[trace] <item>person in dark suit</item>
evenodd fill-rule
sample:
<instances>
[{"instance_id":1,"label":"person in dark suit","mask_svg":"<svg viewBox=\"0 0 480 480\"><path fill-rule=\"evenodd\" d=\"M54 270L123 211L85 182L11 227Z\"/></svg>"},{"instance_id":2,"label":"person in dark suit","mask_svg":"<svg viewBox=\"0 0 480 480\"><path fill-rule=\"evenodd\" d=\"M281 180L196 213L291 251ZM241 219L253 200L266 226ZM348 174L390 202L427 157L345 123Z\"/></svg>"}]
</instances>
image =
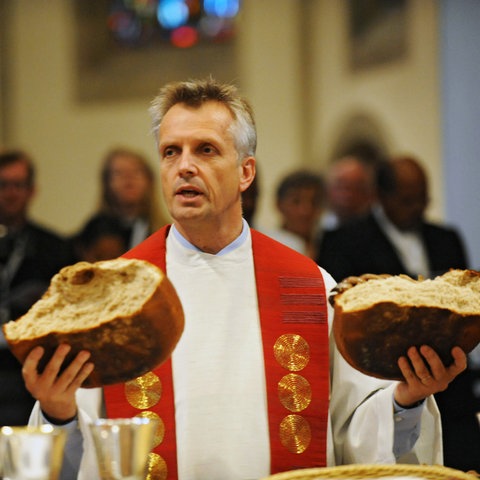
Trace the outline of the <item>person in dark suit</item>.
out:
<instances>
[{"instance_id":1,"label":"person in dark suit","mask_svg":"<svg viewBox=\"0 0 480 480\"><path fill-rule=\"evenodd\" d=\"M424 216L428 201L428 182L425 172L419 163L411 157L401 157L382 163L377 170L377 188L378 202L365 217L331 232L326 232L318 248L318 260L331 272L335 279L339 281L348 276L370 273L408 274L412 276L434 277L452 268L467 268L467 257L461 236L455 229L427 222Z\"/></svg>"},{"instance_id":2,"label":"person in dark suit","mask_svg":"<svg viewBox=\"0 0 480 480\"><path fill-rule=\"evenodd\" d=\"M51 277L59 270L73 260L68 242L53 231L42 226L28 218L28 209L35 192L35 170L32 160L27 153L16 150L0 151L0 325L10 320L15 320L25 313L38 300L48 287ZM0 425L23 425L27 423L34 400L25 388L21 372L21 365L10 352L3 337L0 332Z\"/></svg>"},{"instance_id":3,"label":"person in dark suit","mask_svg":"<svg viewBox=\"0 0 480 480\"><path fill-rule=\"evenodd\" d=\"M377 192L378 202L367 216L333 231L325 232L318 246L316 262L324 266L338 282L349 276L358 276L366 273L395 275L402 274L423 278L432 278L454 268L465 269L468 265L467 256L460 233L453 228L428 222L425 218L425 211L429 201L427 176L423 168L417 160L411 157L398 157L380 164L377 170ZM467 370L458 376L445 391L435 395L442 417L445 465L459 469L480 471L480 427L475 415L480 408L471 388L477 375L471 367Z\"/></svg>"}]
</instances>

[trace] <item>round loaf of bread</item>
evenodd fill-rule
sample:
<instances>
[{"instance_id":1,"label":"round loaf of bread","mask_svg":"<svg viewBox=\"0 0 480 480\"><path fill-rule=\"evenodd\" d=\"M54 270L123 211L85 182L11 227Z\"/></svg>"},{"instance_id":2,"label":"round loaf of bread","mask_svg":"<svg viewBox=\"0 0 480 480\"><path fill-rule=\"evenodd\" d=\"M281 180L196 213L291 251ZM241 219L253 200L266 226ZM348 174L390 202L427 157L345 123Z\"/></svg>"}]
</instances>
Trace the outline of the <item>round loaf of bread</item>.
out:
<instances>
[{"instance_id":1,"label":"round loaf of bread","mask_svg":"<svg viewBox=\"0 0 480 480\"><path fill-rule=\"evenodd\" d=\"M454 362L450 352L454 346L459 346L468 354L480 341L480 273L472 270L451 270L432 280L415 280L405 275L396 276L384 275L366 275L359 277L350 277L339 284L335 293L331 298L335 311L333 327L335 340L339 350L348 363L361 372L378 378L404 380L397 363L399 357L406 355L408 348L414 346L428 345L435 349L446 366Z\"/></svg>"},{"instance_id":2,"label":"round loaf of bread","mask_svg":"<svg viewBox=\"0 0 480 480\"><path fill-rule=\"evenodd\" d=\"M92 263L80 262L62 269L52 279L47 291L24 316L3 326L4 335L13 354L22 364L31 349L40 344L45 350L39 369L43 369L57 347L64 342L72 347L66 362L66 366L81 349L90 351L95 368L82 387L97 387L131 380L151 370L169 358L182 334L184 326L183 308L173 286L164 273L157 266L142 260L118 258L117 259Z\"/></svg>"}]
</instances>

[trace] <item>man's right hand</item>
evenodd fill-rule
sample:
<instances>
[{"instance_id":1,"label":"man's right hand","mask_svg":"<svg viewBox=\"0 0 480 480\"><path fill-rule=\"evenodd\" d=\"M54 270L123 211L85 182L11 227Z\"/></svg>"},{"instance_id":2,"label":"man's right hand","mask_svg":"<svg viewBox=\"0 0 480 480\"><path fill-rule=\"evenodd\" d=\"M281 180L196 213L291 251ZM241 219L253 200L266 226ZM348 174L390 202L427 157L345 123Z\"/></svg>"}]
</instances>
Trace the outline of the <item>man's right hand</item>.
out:
<instances>
[{"instance_id":1,"label":"man's right hand","mask_svg":"<svg viewBox=\"0 0 480 480\"><path fill-rule=\"evenodd\" d=\"M42 373L38 373L38 364L44 353L44 349L36 346L28 355L23 365L22 372L26 387L33 397L39 401L42 410L46 416L61 423L74 418L77 412L75 393L95 367L89 360L91 354L87 351L81 351L69 365L62 371L61 370L64 361L71 348L69 345L63 344L58 347Z\"/></svg>"}]
</instances>

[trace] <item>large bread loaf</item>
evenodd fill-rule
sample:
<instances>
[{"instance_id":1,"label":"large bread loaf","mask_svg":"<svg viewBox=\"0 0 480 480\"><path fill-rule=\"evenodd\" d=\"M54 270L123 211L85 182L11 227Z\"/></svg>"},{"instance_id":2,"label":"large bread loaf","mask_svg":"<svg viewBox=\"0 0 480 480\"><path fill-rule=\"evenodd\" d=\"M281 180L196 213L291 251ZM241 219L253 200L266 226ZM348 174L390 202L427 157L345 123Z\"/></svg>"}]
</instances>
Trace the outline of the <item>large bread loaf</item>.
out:
<instances>
[{"instance_id":1,"label":"large bread loaf","mask_svg":"<svg viewBox=\"0 0 480 480\"><path fill-rule=\"evenodd\" d=\"M435 349L447 366L452 363L451 348L458 345L468 354L480 341L480 273L472 270L452 270L432 280L415 280L404 275L397 276L383 275L366 275L359 277L350 277L339 284L336 293L331 299L334 305L335 313L333 328L335 339L340 353L355 369L372 376L388 379L404 379L396 362L400 356L405 355L410 346L429 345Z\"/></svg>"},{"instance_id":2,"label":"large bread loaf","mask_svg":"<svg viewBox=\"0 0 480 480\"><path fill-rule=\"evenodd\" d=\"M81 262L64 268L53 277L46 293L24 316L3 326L4 334L12 352L22 364L34 346L42 345L46 352L40 366L41 370L59 344L66 343L73 346L66 363L81 350L90 350L95 369L85 382L83 387L94 387L127 381L143 374L165 361L171 354L183 332L184 320L182 307L174 288L168 279L159 268L143 260L117 258L117 259L93 263Z\"/></svg>"}]
</instances>

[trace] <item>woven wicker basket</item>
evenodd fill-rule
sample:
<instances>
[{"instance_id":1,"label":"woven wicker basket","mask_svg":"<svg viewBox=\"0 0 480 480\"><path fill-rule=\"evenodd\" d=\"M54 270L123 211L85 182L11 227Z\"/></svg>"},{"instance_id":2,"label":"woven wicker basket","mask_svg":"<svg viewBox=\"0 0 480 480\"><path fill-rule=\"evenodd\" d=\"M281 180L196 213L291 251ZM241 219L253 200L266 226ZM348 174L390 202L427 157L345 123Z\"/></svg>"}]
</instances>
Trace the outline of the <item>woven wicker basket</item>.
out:
<instances>
[{"instance_id":1,"label":"woven wicker basket","mask_svg":"<svg viewBox=\"0 0 480 480\"><path fill-rule=\"evenodd\" d=\"M394 478L397 477L411 477L424 480L479 480L478 476L454 469L441 466L413 465L402 464L384 465L366 465L356 464L354 465L332 467L303 469L275 474L265 478L262 480L321 480L334 479L355 480L370 479L386 477Z\"/></svg>"}]
</instances>

